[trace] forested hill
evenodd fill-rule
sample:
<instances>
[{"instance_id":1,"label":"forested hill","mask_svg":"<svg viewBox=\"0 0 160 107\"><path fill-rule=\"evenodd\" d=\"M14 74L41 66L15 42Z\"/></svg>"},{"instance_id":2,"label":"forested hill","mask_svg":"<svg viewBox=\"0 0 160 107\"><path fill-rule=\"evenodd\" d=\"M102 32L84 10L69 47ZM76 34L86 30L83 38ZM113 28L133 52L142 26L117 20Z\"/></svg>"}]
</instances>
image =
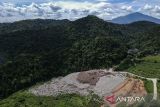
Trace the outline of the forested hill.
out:
<instances>
[{"instance_id":1,"label":"forested hill","mask_svg":"<svg viewBox=\"0 0 160 107\"><path fill-rule=\"evenodd\" d=\"M36 30L45 29L49 27L60 25L64 25L70 23L70 21L66 19L62 20L58 20L46 19L36 19L32 20L25 20L19 21L12 23L0 23L0 34L13 32L17 31L28 30Z\"/></svg>"},{"instance_id":2,"label":"forested hill","mask_svg":"<svg viewBox=\"0 0 160 107\"><path fill-rule=\"evenodd\" d=\"M47 80L54 77L65 75L70 73L84 70L93 69L106 68L114 66L118 64L128 56L128 50L133 49L138 49L142 56L149 54L153 54L160 51L160 26L154 23L148 22L138 22L126 25L122 25L114 24L104 21L94 16L87 16L89 17L82 18L75 21L61 20L63 21L47 20L42 20L38 19L34 20L29 20L12 23L4 24L0 24L0 85L0 98L4 98L14 92L32 85L38 82Z\"/></svg>"}]
</instances>

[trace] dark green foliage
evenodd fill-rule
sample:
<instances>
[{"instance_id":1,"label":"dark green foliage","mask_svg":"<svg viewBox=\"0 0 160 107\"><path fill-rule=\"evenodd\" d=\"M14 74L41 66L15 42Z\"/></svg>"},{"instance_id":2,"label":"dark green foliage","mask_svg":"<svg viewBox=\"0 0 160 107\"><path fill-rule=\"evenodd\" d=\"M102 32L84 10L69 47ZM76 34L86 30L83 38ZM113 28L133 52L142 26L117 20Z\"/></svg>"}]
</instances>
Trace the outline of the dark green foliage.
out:
<instances>
[{"instance_id":1,"label":"dark green foliage","mask_svg":"<svg viewBox=\"0 0 160 107\"><path fill-rule=\"evenodd\" d=\"M139 49L139 53L143 53L142 57L143 56L150 53L158 53L160 50L159 28L157 24L140 22L138 23L127 25L119 25L106 22L94 16L89 16L72 22L67 20L58 21L52 20L39 20L41 19L23 21L12 23L4 24L0 24L0 84L0 97L3 98L9 95L14 92L32 85L40 81L44 81L49 79L53 77L62 76L67 74L73 72L91 69L108 68L114 66L118 64L124 59L125 67L119 67L122 69L129 67L132 63L128 65L132 59L127 54L128 50L136 48ZM146 29L150 29L149 33Z\"/></svg>"},{"instance_id":2,"label":"dark green foliage","mask_svg":"<svg viewBox=\"0 0 160 107\"><path fill-rule=\"evenodd\" d=\"M115 64L118 64L120 60L121 60L125 57L126 53L127 50L125 46L118 41L112 38L104 37L97 37L93 39L84 40L74 43L72 47L69 52L69 57L66 63L67 63L69 67L75 71L79 71L93 69L107 68L110 67Z\"/></svg>"},{"instance_id":3,"label":"dark green foliage","mask_svg":"<svg viewBox=\"0 0 160 107\"><path fill-rule=\"evenodd\" d=\"M59 20L45 19L47 20L40 19L36 19L34 20L25 20L17 22L11 23L0 23L0 34L9 33L17 31L30 30L39 30L44 29L50 27L62 25L66 25L70 23L70 21L68 20Z\"/></svg>"},{"instance_id":4,"label":"dark green foliage","mask_svg":"<svg viewBox=\"0 0 160 107\"><path fill-rule=\"evenodd\" d=\"M91 96L82 96L74 94L70 94L60 95L56 97L48 96L36 96L31 94L27 92L23 92L21 91L12 95L8 98L1 101L0 102L0 107L100 107L102 101L99 97Z\"/></svg>"},{"instance_id":5,"label":"dark green foliage","mask_svg":"<svg viewBox=\"0 0 160 107\"><path fill-rule=\"evenodd\" d=\"M126 56L128 57L123 60L123 62L122 60L120 64L116 66L115 70L118 71L125 70L130 67L135 65L135 61L134 57L131 56Z\"/></svg>"}]
</instances>

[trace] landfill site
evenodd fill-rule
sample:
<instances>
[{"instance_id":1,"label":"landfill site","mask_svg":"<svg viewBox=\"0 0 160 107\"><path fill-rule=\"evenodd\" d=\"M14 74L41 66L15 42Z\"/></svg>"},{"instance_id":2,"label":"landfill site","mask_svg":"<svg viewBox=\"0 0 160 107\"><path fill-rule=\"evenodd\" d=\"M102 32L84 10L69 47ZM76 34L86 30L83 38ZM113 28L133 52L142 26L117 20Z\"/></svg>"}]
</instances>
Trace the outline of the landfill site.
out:
<instances>
[{"instance_id":1,"label":"landfill site","mask_svg":"<svg viewBox=\"0 0 160 107\"><path fill-rule=\"evenodd\" d=\"M80 72L72 73L64 77L53 78L51 81L47 82L37 86L33 87L30 89L28 90L32 93L38 96L56 96L63 93L65 94L67 93L71 94L74 93L82 95L88 95L92 92L103 98L106 96L113 94L116 96L146 96L147 94L146 90L145 89L143 81L139 79L136 79L123 73L119 72L115 72L111 69L109 70L93 70ZM110 104L106 101L103 102L107 103L108 105Z\"/></svg>"}]
</instances>

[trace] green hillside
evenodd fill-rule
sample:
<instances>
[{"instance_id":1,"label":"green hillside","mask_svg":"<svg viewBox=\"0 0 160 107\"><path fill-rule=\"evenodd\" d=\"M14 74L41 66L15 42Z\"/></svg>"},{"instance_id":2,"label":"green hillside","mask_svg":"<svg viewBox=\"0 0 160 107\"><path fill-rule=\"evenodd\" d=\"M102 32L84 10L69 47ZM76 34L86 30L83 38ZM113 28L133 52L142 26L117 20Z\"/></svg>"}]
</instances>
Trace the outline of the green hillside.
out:
<instances>
[{"instance_id":1,"label":"green hillside","mask_svg":"<svg viewBox=\"0 0 160 107\"><path fill-rule=\"evenodd\" d=\"M142 58L142 62L139 63L134 66L133 66L129 68L128 67L128 71L138 75L150 78L160 78L160 55L157 55L153 56L149 56Z\"/></svg>"},{"instance_id":2,"label":"green hillside","mask_svg":"<svg viewBox=\"0 0 160 107\"><path fill-rule=\"evenodd\" d=\"M0 24L0 98L2 99L6 97L19 90L24 89L33 85L39 82L46 81L54 77L63 76L73 72L81 71L85 70L96 69L109 68L117 65L125 60L132 59L128 54L129 50L139 50L134 56L141 57L160 53L160 26L154 23L146 22L139 22L127 25L120 25L107 22L94 16L88 16L75 21L61 20L42 20L38 19L34 20L27 20L13 23L5 24ZM126 67L131 67L128 71L133 72L150 77L151 76L159 77L158 71L159 67L159 62L144 61L136 66L132 67L137 60L129 60L131 62L131 66L127 63ZM143 72L144 68L146 70ZM132 58L136 59L136 57Z\"/></svg>"},{"instance_id":3,"label":"green hillside","mask_svg":"<svg viewBox=\"0 0 160 107\"><path fill-rule=\"evenodd\" d=\"M61 95L56 97L48 96L36 96L31 94L26 91L20 91L12 95L8 98L1 101L0 102L0 107L100 107L101 103L101 99L95 96L96 97L90 96L82 96L74 94L69 94ZM97 98L96 100L92 98Z\"/></svg>"}]
</instances>

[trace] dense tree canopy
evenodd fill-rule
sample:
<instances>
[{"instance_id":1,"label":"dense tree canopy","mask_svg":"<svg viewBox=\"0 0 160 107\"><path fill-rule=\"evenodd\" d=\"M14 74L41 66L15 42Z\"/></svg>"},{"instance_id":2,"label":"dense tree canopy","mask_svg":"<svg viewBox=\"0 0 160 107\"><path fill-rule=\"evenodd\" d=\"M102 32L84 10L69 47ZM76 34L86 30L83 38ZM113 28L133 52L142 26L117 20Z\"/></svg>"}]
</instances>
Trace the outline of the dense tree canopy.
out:
<instances>
[{"instance_id":1,"label":"dense tree canopy","mask_svg":"<svg viewBox=\"0 0 160 107\"><path fill-rule=\"evenodd\" d=\"M108 68L118 64L123 60L128 62L128 57L127 53L129 49L137 48L142 55L155 53L160 52L160 29L159 25L153 23L147 22L138 22L127 25L119 25L106 22L94 16L89 16L72 22L67 20L58 21L52 20L33 20L17 22L10 24L0 24L0 85L0 98L5 97L16 91L27 87L40 81L44 81L49 79L53 77L62 76L72 72L82 71L83 70L103 68Z\"/></svg>"}]
</instances>

